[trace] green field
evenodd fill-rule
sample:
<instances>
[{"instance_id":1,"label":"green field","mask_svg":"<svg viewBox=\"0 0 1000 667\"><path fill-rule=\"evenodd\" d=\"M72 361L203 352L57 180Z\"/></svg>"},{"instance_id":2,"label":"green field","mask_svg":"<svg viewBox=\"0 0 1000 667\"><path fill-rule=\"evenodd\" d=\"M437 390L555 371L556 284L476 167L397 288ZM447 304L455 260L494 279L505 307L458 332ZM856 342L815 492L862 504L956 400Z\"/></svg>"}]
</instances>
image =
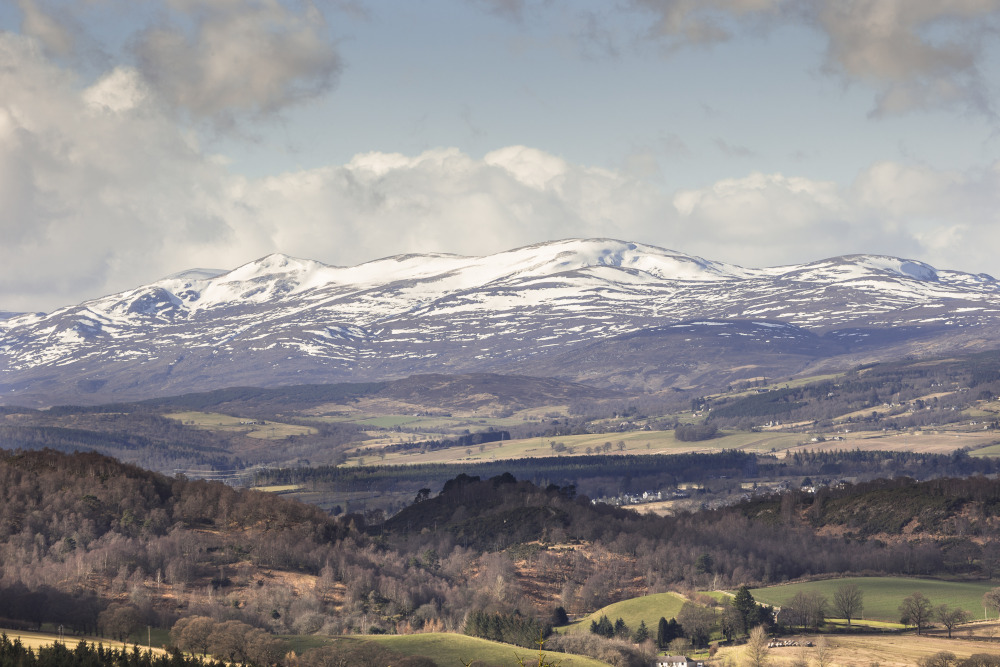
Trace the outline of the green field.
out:
<instances>
[{"instance_id":1,"label":"green field","mask_svg":"<svg viewBox=\"0 0 1000 667\"><path fill-rule=\"evenodd\" d=\"M981 457L995 457L1000 456L1000 444L993 444L973 450L969 452L970 456Z\"/></svg>"},{"instance_id":2,"label":"green field","mask_svg":"<svg viewBox=\"0 0 1000 667\"><path fill-rule=\"evenodd\" d=\"M439 665L458 665L476 660L500 667L519 665L517 658L523 658L525 665L533 664L531 659L537 660L538 651L513 646L458 634L446 633L427 633L426 634L400 635L353 636L336 640L377 642L395 651L408 655L423 655L431 658ZM59 641L58 634L0 629L11 638L18 638L30 648L38 648ZM282 636L290 649L298 653L330 643L331 638L314 635L302 636ZM546 651L547 659L555 659L564 667L607 667L606 663L586 657ZM66 635L63 641L70 649L81 640L113 647L120 647L119 643L106 638ZM168 631L158 628L152 632L153 651L158 654L165 651L160 647L168 641ZM129 646L136 643L143 651L146 646L146 630L134 634L129 640Z\"/></svg>"},{"instance_id":3,"label":"green field","mask_svg":"<svg viewBox=\"0 0 1000 667\"><path fill-rule=\"evenodd\" d=\"M948 604L951 608L959 607L968 612L972 619L980 620L984 618L982 595L995 586L988 582L948 582L939 580L896 577L857 577L782 585L750 590L757 602L780 606L786 603L799 592L818 592L826 597L832 603L834 591L843 584L856 583L862 590L864 597L863 619L892 623L897 623L900 615L898 608L904 598L918 591L928 598L935 607L941 604ZM996 618L995 613L991 613L991 618Z\"/></svg>"},{"instance_id":4,"label":"green field","mask_svg":"<svg viewBox=\"0 0 1000 667\"><path fill-rule=\"evenodd\" d=\"M677 615L685 601L682 597L674 593L660 593L626 600L609 605L566 627L565 632L573 633L590 631L591 622L599 620L601 616L606 615L613 624L617 618L621 618L633 632L639 625L640 621L644 621L651 635L655 637L660 617L669 619Z\"/></svg>"},{"instance_id":5,"label":"green field","mask_svg":"<svg viewBox=\"0 0 1000 667\"><path fill-rule=\"evenodd\" d=\"M513 667L519 665L518 658L523 659L525 665L537 664L538 651L513 646L458 634L444 633L425 633L409 635L380 635L365 638L379 643L393 650L409 655L423 655L433 659L439 666L458 665L478 660L494 666ZM547 659L556 659L561 667L606 667L607 663L581 656L572 656L568 654L547 652Z\"/></svg>"}]
</instances>

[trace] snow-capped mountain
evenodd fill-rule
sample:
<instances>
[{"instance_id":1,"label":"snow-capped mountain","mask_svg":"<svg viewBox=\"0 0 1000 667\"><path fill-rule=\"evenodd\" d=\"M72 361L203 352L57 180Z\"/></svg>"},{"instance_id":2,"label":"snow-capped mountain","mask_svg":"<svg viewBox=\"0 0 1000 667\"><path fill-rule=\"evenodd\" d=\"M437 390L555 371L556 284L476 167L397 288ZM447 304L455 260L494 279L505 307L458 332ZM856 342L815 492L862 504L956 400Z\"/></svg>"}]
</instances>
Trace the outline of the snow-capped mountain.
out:
<instances>
[{"instance_id":1,"label":"snow-capped mountain","mask_svg":"<svg viewBox=\"0 0 1000 667\"><path fill-rule=\"evenodd\" d=\"M420 372L514 371L649 388L694 381L683 372L666 372L658 380L649 375L667 355L675 359L684 345L689 363L704 366L710 359L697 360L697 348L739 350L750 344L764 346L742 356L784 355L798 360L786 373L832 358L848 360L880 354L903 354L919 342L923 349L993 345L1000 336L1000 284L990 276L939 270L918 261L871 255L839 257L803 265L750 269L637 243L595 239L544 243L481 257L436 254L395 256L351 267L336 267L276 253L227 272L195 268L131 290L43 314L23 314L0 319L0 395L4 403L135 398L230 386L353 381L398 377ZM746 363L745 377L757 376L766 365ZM619 367L626 357L633 368Z\"/></svg>"}]
</instances>

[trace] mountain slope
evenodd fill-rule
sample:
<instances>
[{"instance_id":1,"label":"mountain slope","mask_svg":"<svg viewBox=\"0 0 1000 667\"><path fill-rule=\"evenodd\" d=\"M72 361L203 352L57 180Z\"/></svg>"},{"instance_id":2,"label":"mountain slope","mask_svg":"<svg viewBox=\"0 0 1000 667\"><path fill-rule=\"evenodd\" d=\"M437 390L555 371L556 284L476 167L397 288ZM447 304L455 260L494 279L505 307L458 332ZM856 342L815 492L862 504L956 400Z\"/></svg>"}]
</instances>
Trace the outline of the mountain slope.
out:
<instances>
[{"instance_id":1,"label":"mountain slope","mask_svg":"<svg viewBox=\"0 0 1000 667\"><path fill-rule=\"evenodd\" d=\"M93 401L172 394L237 385L270 385L377 380L420 373L517 372L641 389L715 382L721 377L788 374L822 363L853 363L883 354L907 354L916 339L934 348L993 346L1000 312L1000 285L990 276L938 270L917 261L860 254L782 268L748 269L645 245L602 239L549 242L478 258L449 255L401 255L350 267L332 267L313 261L274 254L225 273L202 269L181 273L146 286L43 314L18 315L0 321L0 394L5 402ZM723 353L703 355L694 347L682 354L677 371L664 372L662 361L678 358L678 344L694 342ZM644 353L623 356L615 350L644 343ZM580 355L592 345L611 351ZM879 337L886 329L893 332L888 343ZM693 330L670 329L683 322Z\"/></svg>"}]
</instances>

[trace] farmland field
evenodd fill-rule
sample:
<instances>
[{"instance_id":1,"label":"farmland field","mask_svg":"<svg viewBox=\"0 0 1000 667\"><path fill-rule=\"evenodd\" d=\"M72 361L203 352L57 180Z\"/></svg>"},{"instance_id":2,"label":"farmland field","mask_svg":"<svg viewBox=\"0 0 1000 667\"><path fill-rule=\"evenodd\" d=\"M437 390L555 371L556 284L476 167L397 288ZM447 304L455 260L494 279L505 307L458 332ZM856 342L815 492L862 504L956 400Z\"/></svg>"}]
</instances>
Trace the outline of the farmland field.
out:
<instances>
[{"instance_id":1,"label":"farmland field","mask_svg":"<svg viewBox=\"0 0 1000 667\"><path fill-rule=\"evenodd\" d=\"M785 647L772 649L768 657L770 664L776 667L790 666L803 659L808 664L817 664L819 650L815 645L822 639L827 642L828 652L825 663L831 667L852 667L858 665L879 665L883 667L911 667L920 663L921 659L943 652L952 652L957 658L964 659L975 653L995 655L1000 647L997 643L986 641L952 640L940 637L918 637L914 634L876 636L856 635L843 635L824 637L810 635L790 637L803 644L807 641L814 643L813 647ZM739 664L743 656L743 647L722 648L719 654L723 664Z\"/></svg>"},{"instance_id":2,"label":"farmland field","mask_svg":"<svg viewBox=\"0 0 1000 667\"><path fill-rule=\"evenodd\" d=\"M834 591L843 584L855 583L862 589L864 596L864 609L861 618L892 623L898 622L900 616L898 608L903 599L917 591L925 595L934 605L947 604L951 607L959 607L969 612L973 619L984 619L982 595L995 586L987 582L948 582L939 580L898 577L857 577L781 585L750 590L756 601L779 606L784 605L799 592L817 592L825 596L832 602Z\"/></svg>"},{"instance_id":3,"label":"farmland field","mask_svg":"<svg viewBox=\"0 0 1000 667\"><path fill-rule=\"evenodd\" d=\"M470 447L457 447L422 452L415 450L389 453L379 462L385 464L415 464L476 462L518 458L561 456L576 456L603 452L605 443L611 443L610 454L666 454L709 453L732 449L774 454L780 457L796 451L833 451L837 450L890 451L908 451L920 453L945 454L964 448L979 456L1000 456L1000 445L996 445L996 433L987 431L940 430L885 434L880 431L862 431L840 435L837 440L812 442L812 434L765 430L760 432L730 431L710 440L691 442L677 441L673 431L638 431L557 436L509 440ZM404 440L396 433L388 437L373 432L374 439L365 444L374 447ZM434 439L449 436L429 433L406 436L413 440ZM350 461L357 464L356 458Z\"/></svg>"},{"instance_id":4,"label":"farmland field","mask_svg":"<svg viewBox=\"0 0 1000 667\"><path fill-rule=\"evenodd\" d=\"M248 437L262 439L282 439L296 435L308 435L317 433L316 429L310 427L269 421L257 423L257 420L218 413L209 413L194 411L188 411L164 415L198 429L242 433Z\"/></svg>"},{"instance_id":5,"label":"farmland field","mask_svg":"<svg viewBox=\"0 0 1000 667\"><path fill-rule=\"evenodd\" d=\"M292 492L300 490L303 488L303 484L287 484L283 485L275 485L254 487L256 490L264 492L279 494Z\"/></svg>"},{"instance_id":6,"label":"farmland field","mask_svg":"<svg viewBox=\"0 0 1000 667\"><path fill-rule=\"evenodd\" d=\"M888 435L881 432L859 432L846 435L843 440L809 443L801 447L798 451L820 451L851 450L858 449L864 451L905 451L932 454L946 454L962 448L973 450L970 454L982 456L997 454L987 452L984 448L996 442L996 433L988 431L967 431L944 428L932 430L920 430Z\"/></svg>"},{"instance_id":7,"label":"farmland field","mask_svg":"<svg viewBox=\"0 0 1000 667\"><path fill-rule=\"evenodd\" d=\"M677 454L697 452L716 452L729 449L739 449L767 452L795 447L803 442L803 434L735 432L708 441L692 442L677 441L672 431L634 431L621 433L605 433L531 438L488 443L482 446L460 447L422 452L413 450L388 454L380 463L406 464L484 461L517 458L583 455L603 449L605 443L612 443L608 453L639 454ZM619 443L623 443L625 448L619 449Z\"/></svg>"}]
</instances>

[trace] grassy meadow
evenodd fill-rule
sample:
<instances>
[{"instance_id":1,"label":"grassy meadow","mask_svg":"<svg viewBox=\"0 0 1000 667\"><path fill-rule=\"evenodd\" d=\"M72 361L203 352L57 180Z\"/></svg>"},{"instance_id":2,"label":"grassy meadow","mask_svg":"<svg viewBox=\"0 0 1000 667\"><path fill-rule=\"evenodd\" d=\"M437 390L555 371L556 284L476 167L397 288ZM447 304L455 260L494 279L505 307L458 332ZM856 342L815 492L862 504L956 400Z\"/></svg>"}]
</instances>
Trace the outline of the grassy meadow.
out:
<instances>
[{"instance_id":1,"label":"grassy meadow","mask_svg":"<svg viewBox=\"0 0 1000 667\"><path fill-rule=\"evenodd\" d=\"M617 618L621 618L633 632L639 625L640 621L644 621L651 635L655 637L658 625L659 618L663 617L669 619L677 615L685 601L683 597L674 593L660 593L625 600L609 605L565 627L562 631L570 633L585 633L590 631L591 622L599 620L602 616L606 616L613 624Z\"/></svg>"},{"instance_id":2,"label":"grassy meadow","mask_svg":"<svg viewBox=\"0 0 1000 667\"><path fill-rule=\"evenodd\" d=\"M379 643L393 650L409 655L423 655L431 658L439 665L458 665L476 660L500 667L514 667L520 665L519 658L523 660L526 666L537 662L538 650L531 650L463 635L446 633L424 633L409 635L380 635L365 638ZM606 663L591 658L560 653L546 652L547 659L556 658L560 667L606 667Z\"/></svg>"},{"instance_id":3,"label":"grassy meadow","mask_svg":"<svg viewBox=\"0 0 1000 667\"><path fill-rule=\"evenodd\" d=\"M757 601L772 605L783 606L799 592L817 592L827 597L831 604L830 614L834 614L832 604L834 592L839 586L850 583L858 584L864 594L862 619L894 624L899 622L898 608L904 598L918 591L927 597L935 607L941 604L962 608L970 614L972 619L982 620L984 616L982 601L983 594L995 586L987 582L950 582L932 579L923 579L900 577L854 577L811 582L778 585L765 588L751 589L751 593ZM996 619L996 613L990 612L992 618Z\"/></svg>"}]
</instances>

